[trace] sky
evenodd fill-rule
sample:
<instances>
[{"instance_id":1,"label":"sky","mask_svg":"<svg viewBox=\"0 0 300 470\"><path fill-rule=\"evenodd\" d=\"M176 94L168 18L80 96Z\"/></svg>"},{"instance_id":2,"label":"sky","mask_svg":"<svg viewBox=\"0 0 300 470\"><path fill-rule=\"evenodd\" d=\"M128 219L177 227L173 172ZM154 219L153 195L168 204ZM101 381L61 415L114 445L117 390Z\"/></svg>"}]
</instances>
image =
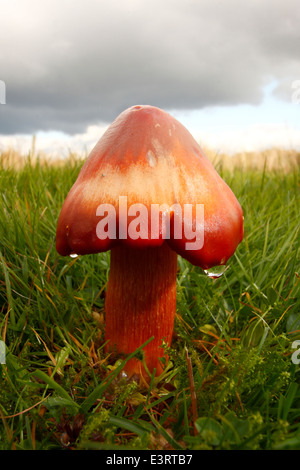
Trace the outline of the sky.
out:
<instances>
[{"instance_id":1,"label":"sky","mask_svg":"<svg viewBox=\"0 0 300 470\"><path fill-rule=\"evenodd\" d=\"M70 151L89 151L114 119L126 108L139 104L147 104L163 108L184 124L202 146L208 146L220 152L249 151L269 147L300 148L300 11L299 0L156 0L9 0L0 0L1 21L0 38L0 150L10 146L27 151L35 134L37 148L47 152L66 154Z\"/></svg>"}]
</instances>

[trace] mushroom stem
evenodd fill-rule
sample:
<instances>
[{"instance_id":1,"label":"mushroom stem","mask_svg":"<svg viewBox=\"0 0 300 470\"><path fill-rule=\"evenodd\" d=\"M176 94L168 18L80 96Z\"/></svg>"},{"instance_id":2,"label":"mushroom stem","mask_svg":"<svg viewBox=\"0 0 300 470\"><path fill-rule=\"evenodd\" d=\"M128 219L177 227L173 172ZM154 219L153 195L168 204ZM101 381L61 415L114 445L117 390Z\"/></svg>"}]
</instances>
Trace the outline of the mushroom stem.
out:
<instances>
[{"instance_id":1,"label":"mushroom stem","mask_svg":"<svg viewBox=\"0 0 300 470\"><path fill-rule=\"evenodd\" d=\"M162 342L170 345L172 337L176 307L176 290L177 254L169 248L166 242L160 247L141 249L120 245L111 249L111 263L105 303L106 319L106 329L105 336L107 342L106 351L115 351L119 354L129 355L150 338L155 337L144 347L145 362L150 374L156 368L156 375L160 375L162 368L159 359L164 356ZM125 371L129 377L135 374L146 377L146 372L140 360L133 358L126 363Z\"/></svg>"}]
</instances>

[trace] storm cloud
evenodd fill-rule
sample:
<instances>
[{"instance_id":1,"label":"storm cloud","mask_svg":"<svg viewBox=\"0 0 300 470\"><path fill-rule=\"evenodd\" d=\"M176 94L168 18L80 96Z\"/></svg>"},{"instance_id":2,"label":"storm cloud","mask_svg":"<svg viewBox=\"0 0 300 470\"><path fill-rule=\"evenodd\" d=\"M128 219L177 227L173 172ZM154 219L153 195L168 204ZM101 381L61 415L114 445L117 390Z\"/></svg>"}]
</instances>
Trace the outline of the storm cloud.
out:
<instances>
[{"instance_id":1,"label":"storm cloud","mask_svg":"<svg viewBox=\"0 0 300 470\"><path fill-rule=\"evenodd\" d=\"M254 0L250 2L206 0L80 0L75 2L68 0L21 0L6 2L0 0L1 10L0 49L0 78L6 84L6 104L0 106L0 134L34 133L38 130L57 130L72 134L82 132L90 125L110 122L124 109L135 104L149 104L169 110L195 110L218 105L257 104L262 100L264 86L276 79L278 86L273 92L284 99L290 99L292 81L300 78L300 12L298 0Z\"/></svg>"}]
</instances>

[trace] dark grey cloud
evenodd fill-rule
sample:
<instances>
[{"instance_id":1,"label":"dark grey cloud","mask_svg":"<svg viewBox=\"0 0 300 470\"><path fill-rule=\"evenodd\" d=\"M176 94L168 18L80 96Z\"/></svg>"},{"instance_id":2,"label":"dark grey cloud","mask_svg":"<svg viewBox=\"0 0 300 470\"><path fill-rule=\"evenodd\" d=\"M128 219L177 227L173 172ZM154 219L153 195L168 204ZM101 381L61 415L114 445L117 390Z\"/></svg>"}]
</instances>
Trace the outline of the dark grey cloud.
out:
<instances>
[{"instance_id":1,"label":"dark grey cloud","mask_svg":"<svg viewBox=\"0 0 300 470\"><path fill-rule=\"evenodd\" d=\"M262 98L262 88L270 81L276 79L282 97L282 88L290 86L290 79L300 79L299 31L300 17L298 0L254 0L250 2L206 0L77 0L17 0L13 2L2 2L1 11L2 22L0 32L0 79L6 83L6 105L0 105L0 134L33 133L39 130L60 130L71 134L82 131L91 124L111 121L124 109L134 104L150 104L171 110L188 110L217 105L258 104Z\"/></svg>"}]
</instances>

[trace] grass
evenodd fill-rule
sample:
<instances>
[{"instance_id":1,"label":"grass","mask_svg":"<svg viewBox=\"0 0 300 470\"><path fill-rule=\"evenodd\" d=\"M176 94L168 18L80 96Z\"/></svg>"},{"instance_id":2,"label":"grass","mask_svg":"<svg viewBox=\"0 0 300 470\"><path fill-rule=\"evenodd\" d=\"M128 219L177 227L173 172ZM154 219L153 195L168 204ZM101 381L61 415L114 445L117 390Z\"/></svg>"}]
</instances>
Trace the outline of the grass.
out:
<instances>
[{"instance_id":1,"label":"grass","mask_svg":"<svg viewBox=\"0 0 300 470\"><path fill-rule=\"evenodd\" d=\"M230 170L219 162L217 169L239 199L244 211L245 237L222 277L212 280L200 269L179 258L177 310L173 343L169 351L171 360L162 380L152 379L148 387L116 379L125 362L113 362L103 349L105 320L104 309L104 296L109 270L109 253L73 258L62 258L55 251L55 236L58 214L68 191L75 180L81 165L80 161L71 159L60 165L33 162L29 159L17 170L3 164L0 170L0 339L6 344L6 363L0 365L0 449L157 449L161 450L210 449L300 449L300 365L291 359L296 351L293 342L300 339L299 260L299 173L297 167L284 171L274 169L237 166Z\"/></svg>"}]
</instances>

